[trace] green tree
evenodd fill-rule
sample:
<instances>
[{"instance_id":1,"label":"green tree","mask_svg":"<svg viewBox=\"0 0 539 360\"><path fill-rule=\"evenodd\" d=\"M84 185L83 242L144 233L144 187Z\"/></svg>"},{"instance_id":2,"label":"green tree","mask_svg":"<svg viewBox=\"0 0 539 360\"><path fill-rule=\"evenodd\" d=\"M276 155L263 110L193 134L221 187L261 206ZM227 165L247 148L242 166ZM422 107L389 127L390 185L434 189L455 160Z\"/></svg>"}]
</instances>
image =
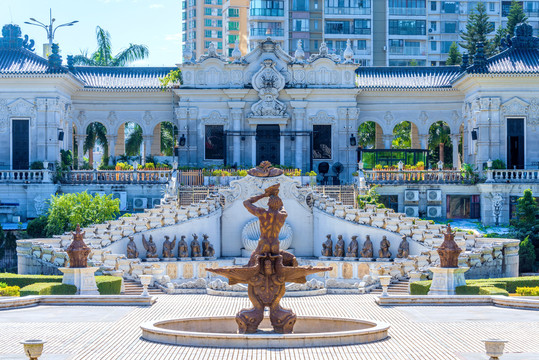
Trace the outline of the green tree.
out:
<instances>
[{"instance_id":1,"label":"green tree","mask_svg":"<svg viewBox=\"0 0 539 360\"><path fill-rule=\"evenodd\" d=\"M374 148L376 140L376 122L368 121L361 124L358 128L358 146L365 149L368 148Z\"/></svg>"},{"instance_id":2,"label":"green tree","mask_svg":"<svg viewBox=\"0 0 539 360\"><path fill-rule=\"evenodd\" d=\"M445 65L458 65L462 63L462 55L458 49L457 43L453 42L450 47L448 57L445 63Z\"/></svg>"},{"instance_id":3,"label":"green tree","mask_svg":"<svg viewBox=\"0 0 539 360\"><path fill-rule=\"evenodd\" d=\"M170 122L162 122L161 125L161 147L160 152L165 156L173 156L174 148L174 135L176 126Z\"/></svg>"},{"instance_id":4,"label":"green tree","mask_svg":"<svg viewBox=\"0 0 539 360\"><path fill-rule=\"evenodd\" d=\"M525 23L528 19L524 12L522 7L521 2L513 0L510 9L509 13L507 17L506 34L509 34L512 38L515 34L515 27L520 23Z\"/></svg>"},{"instance_id":5,"label":"green tree","mask_svg":"<svg viewBox=\"0 0 539 360\"><path fill-rule=\"evenodd\" d=\"M409 65L407 66L418 66L418 63L416 59L413 59L409 61Z\"/></svg>"},{"instance_id":6,"label":"green tree","mask_svg":"<svg viewBox=\"0 0 539 360\"><path fill-rule=\"evenodd\" d=\"M488 40L487 35L493 31L494 29L487 14L486 7L483 2L478 2L477 6L472 11L468 18L468 21L466 25L466 31L461 34L462 43L460 43L460 46L467 50L467 51L470 56L470 62L473 62L473 57L476 52L476 47L479 42L484 43L484 48L485 56L488 57L492 55L494 51L492 41Z\"/></svg>"},{"instance_id":7,"label":"green tree","mask_svg":"<svg viewBox=\"0 0 539 360\"><path fill-rule=\"evenodd\" d=\"M129 156L139 156L141 147L143 142L143 131L139 124L133 123L128 123L125 127L126 129L129 128L127 136L125 142L125 154Z\"/></svg>"},{"instance_id":8,"label":"green tree","mask_svg":"<svg viewBox=\"0 0 539 360\"><path fill-rule=\"evenodd\" d=\"M452 167L452 161L450 152L445 153L445 148L451 144L450 133L450 129L448 125L441 121L433 124L429 129L429 135L428 146L430 151L430 155L431 161L433 161L435 165L438 161L442 160L447 167ZM435 168L437 166L431 166Z\"/></svg>"},{"instance_id":9,"label":"green tree","mask_svg":"<svg viewBox=\"0 0 539 360\"><path fill-rule=\"evenodd\" d=\"M46 215L42 215L37 218L34 219L29 221L27 227L27 234L32 238L45 238L47 234L46 231L47 221L47 217Z\"/></svg>"},{"instance_id":10,"label":"green tree","mask_svg":"<svg viewBox=\"0 0 539 360\"><path fill-rule=\"evenodd\" d=\"M392 148L397 149L411 149L411 123L407 121L403 121L395 126L394 131L393 129L394 138L392 141Z\"/></svg>"},{"instance_id":11,"label":"green tree","mask_svg":"<svg viewBox=\"0 0 539 360\"><path fill-rule=\"evenodd\" d=\"M519 246L519 270L521 273L526 272L533 272L535 264L536 256L534 246L528 236L523 240L522 240Z\"/></svg>"},{"instance_id":12,"label":"green tree","mask_svg":"<svg viewBox=\"0 0 539 360\"><path fill-rule=\"evenodd\" d=\"M81 52L81 54L74 56L73 60L75 65L104 66L125 66L135 61L147 58L149 54L148 48L144 45L130 44L129 47L121 51L114 56L112 54L112 46L110 33L98 26L96 28L96 36L98 47L96 51L89 56L87 51Z\"/></svg>"},{"instance_id":13,"label":"green tree","mask_svg":"<svg viewBox=\"0 0 539 360\"><path fill-rule=\"evenodd\" d=\"M108 157L108 142L106 136L107 133L104 125L98 122L94 122L89 125L86 132L87 135L84 142L83 147L83 151L88 153L88 158L90 167L94 166L93 165L93 150L96 144L99 144L103 146L104 153L104 157Z\"/></svg>"},{"instance_id":14,"label":"green tree","mask_svg":"<svg viewBox=\"0 0 539 360\"><path fill-rule=\"evenodd\" d=\"M48 211L48 216L46 228L47 236L51 237L53 235L61 234L67 231L73 231L79 223L82 228L92 224L102 223L105 221L114 219L119 213L119 199L113 199L111 195L103 195L97 194L93 196L85 192L79 193L75 193L52 196L49 201L50 205Z\"/></svg>"},{"instance_id":15,"label":"green tree","mask_svg":"<svg viewBox=\"0 0 539 360\"><path fill-rule=\"evenodd\" d=\"M501 51L501 47L502 39L504 39L506 37L507 31L505 27L501 27L501 26L497 29L496 34L492 40L493 44L493 48L495 49L495 52L499 52Z\"/></svg>"},{"instance_id":16,"label":"green tree","mask_svg":"<svg viewBox=\"0 0 539 360\"><path fill-rule=\"evenodd\" d=\"M531 189L526 189L522 197L517 200L517 205L515 217L511 222L515 229L516 237L521 240L523 240L528 237L535 247L536 254L539 254L539 208L537 202L534 197Z\"/></svg>"}]
</instances>

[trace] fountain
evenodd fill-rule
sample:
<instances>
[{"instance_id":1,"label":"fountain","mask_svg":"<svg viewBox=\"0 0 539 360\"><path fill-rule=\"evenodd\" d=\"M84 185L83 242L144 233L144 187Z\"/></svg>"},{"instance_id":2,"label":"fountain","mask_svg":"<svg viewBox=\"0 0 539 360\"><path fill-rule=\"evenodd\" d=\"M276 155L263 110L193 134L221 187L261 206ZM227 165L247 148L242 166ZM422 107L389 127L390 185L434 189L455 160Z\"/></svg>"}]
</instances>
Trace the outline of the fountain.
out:
<instances>
[{"instance_id":1,"label":"fountain","mask_svg":"<svg viewBox=\"0 0 539 360\"><path fill-rule=\"evenodd\" d=\"M306 283L306 275L333 270L329 267L299 266L295 256L279 248L279 233L288 215L279 196L279 182L266 188L262 194L251 197L243 202L246 209L260 220L260 237L258 245L251 255L247 265L218 268L207 268L206 270L228 278L229 284L246 283L248 287L248 295L253 307L240 310L235 317L228 316L185 319L174 319L142 324L143 338L148 340L179 345L200 345L216 347L258 347L281 348L289 347L345 345L376 341L387 338L388 324L364 320L297 316L292 310L281 307L280 302L286 290L285 286L286 282L299 283ZM267 162L263 162L260 166L249 171L250 176L270 178L282 175L282 170L273 168ZM268 198L268 209L253 205L263 198ZM265 308L269 308L269 319L264 316ZM325 329L317 333L314 329Z\"/></svg>"}]
</instances>

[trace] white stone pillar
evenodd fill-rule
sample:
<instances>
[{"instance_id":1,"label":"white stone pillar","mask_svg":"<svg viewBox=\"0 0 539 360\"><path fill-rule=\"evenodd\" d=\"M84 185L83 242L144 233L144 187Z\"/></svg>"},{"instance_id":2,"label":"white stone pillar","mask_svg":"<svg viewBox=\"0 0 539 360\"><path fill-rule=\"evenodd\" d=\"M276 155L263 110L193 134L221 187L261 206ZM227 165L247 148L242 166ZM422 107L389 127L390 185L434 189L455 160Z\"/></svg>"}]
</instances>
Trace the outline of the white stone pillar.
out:
<instances>
[{"instance_id":1,"label":"white stone pillar","mask_svg":"<svg viewBox=\"0 0 539 360\"><path fill-rule=\"evenodd\" d=\"M420 141L421 149L425 150L428 149L428 135L426 134L422 134L418 135Z\"/></svg>"},{"instance_id":2,"label":"white stone pillar","mask_svg":"<svg viewBox=\"0 0 539 360\"><path fill-rule=\"evenodd\" d=\"M453 157L452 155L453 161L453 168L460 169L460 161L458 149L459 146L460 134L451 134L450 136L451 138L453 150Z\"/></svg>"},{"instance_id":3,"label":"white stone pillar","mask_svg":"<svg viewBox=\"0 0 539 360\"><path fill-rule=\"evenodd\" d=\"M283 131L285 126L280 126L280 133L281 131L280 140L280 163L281 165L285 165L285 138L282 134Z\"/></svg>"},{"instance_id":4,"label":"white stone pillar","mask_svg":"<svg viewBox=\"0 0 539 360\"><path fill-rule=\"evenodd\" d=\"M242 102L232 101L228 103L230 110L230 114L232 121L232 131L241 131L241 126L244 104L246 103ZM241 165L241 137L236 133L232 138L233 147L232 156L232 162Z\"/></svg>"},{"instance_id":5,"label":"white stone pillar","mask_svg":"<svg viewBox=\"0 0 539 360\"><path fill-rule=\"evenodd\" d=\"M84 162L83 160L84 154L83 147L84 149L84 143L87 135L85 134L77 134L75 135L76 139L78 148L77 151L78 162L79 166L82 166Z\"/></svg>"},{"instance_id":6,"label":"white stone pillar","mask_svg":"<svg viewBox=\"0 0 539 360\"><path fill-rule=\"evenodd\" d=\"M145 157L151 155L151 148L153 140L153 135L143 135L143 137L144 149L142 162L145 163Z\"/></svg>"},{"instance_id":7,"label":"white stone pillar","mask_svg":"<svg viewBox=\"0 0 539 360\"><path fill-rule=\"evenodd\" d=\"M109 159L115 156L115 151L117 135L106 135L107 140L108 144ZM109 162L110 164L110 161Z\"/></svg>"},{"instance_id":8,"label":"white stone pillar","mask_svg":"<svg viewBox=\"0 0 539 360\"><path fill-rule=\"evenodd\" d=\"M295 167L303 170L303 136L295 136ZM293 112L295 120L295 131L303 131L304 122L306 111L304 107L300 108L294 108Z\"/></svg>"},{"instance_id":9,"label":"white stone pillar","mask_svg":"<svg viewBox=\"0 0 539 360\"><path fill-rule=\"evenodd\" d=\"M394 137L393 134L389 135L383 134L385 135L382 135L384 143L384 148L387 149L391 149L391 147L392 141Z\"/></svg>"}]
</instances>

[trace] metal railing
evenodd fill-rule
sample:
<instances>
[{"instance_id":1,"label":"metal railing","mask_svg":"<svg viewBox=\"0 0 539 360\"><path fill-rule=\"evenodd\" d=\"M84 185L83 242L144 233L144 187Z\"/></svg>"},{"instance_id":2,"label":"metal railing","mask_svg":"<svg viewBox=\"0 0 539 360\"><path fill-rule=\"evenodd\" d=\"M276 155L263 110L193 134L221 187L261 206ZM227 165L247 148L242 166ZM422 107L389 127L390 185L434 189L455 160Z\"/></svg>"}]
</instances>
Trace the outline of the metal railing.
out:
<instances>
[{"instance_id":1,"label":"metal railing","mask_svg":"<svg viewBox=\"0 0 539 360\"><path fill-rule=\"evenodd\" d=\"M168 170L119 171L115 170L74 170L64 175L63 182L73 184L147 184L166 183L172 178L172 171Z\"/></svg>"},{"instance_id":2,"label":"metal railing","mask_svg":"<svg viewBox=\"0 0 539 360\"><path fill-rule=\"evenodd\" d=\"M379 184L395 184L418 183L438 183L446 184L469 183L473 180L469 176L459 170L379 170L363 170L366 183Z\"/></svg>"},{"instance_id":3,"label":"metal railing","mask_svg":"<svg viewBox=\"0 0 539 360\"><path fill-rule=\"evenodd\" d=\"M486 170L487 179L486 182L505 183L515 182L528 183L539 183L539 169L532 170L518 169L520 170L513 169L509 169L501 170L495 169L497 170Z\"/></svg>"},{"instance_id":4,"label":"metal railing","mask_svg":"<svg viewBox=\"0 0 539 360\"><path fill-rule=\"evenodd\" d=\"M331 198L341 202L345 205L351 205L357 208L357 201L358 191L356 185L322 185L318 186L313 186L312 189L315 192L325 195L329 196Z\"/></svg>"},{"instance_id":5,"label":"metal railing","mask_svg":"<svg viewBox=\"0 0 539 360\"><path fill-rule=\"evenodd\" d=\"M0 170L0 183L37 183L52 182L50 170Z\"/></svg>"},{"instance_id":6,"label":"metal railing","mask_svg":"<svg viewBox=\"0 0 539 360\"><path fill-rule=\"evenodd\" d=\"M180 206L185 206L202 201L209 195L215 195L219 194L219 189L226 188L228 187L224 186L180 186L178 189L178 202Z\"/></svg>"},{"instance_id":7,"label":"metal railing","mask_svg":"<svg viewBox=\"0 0 539 360\"><path fill-rule=\"evenodd\" d=\"M389 7L389 15L403 15L418 16L422 16L426 15L426 8L418 8L398 7Z\"/></svg>"}]
</instances>

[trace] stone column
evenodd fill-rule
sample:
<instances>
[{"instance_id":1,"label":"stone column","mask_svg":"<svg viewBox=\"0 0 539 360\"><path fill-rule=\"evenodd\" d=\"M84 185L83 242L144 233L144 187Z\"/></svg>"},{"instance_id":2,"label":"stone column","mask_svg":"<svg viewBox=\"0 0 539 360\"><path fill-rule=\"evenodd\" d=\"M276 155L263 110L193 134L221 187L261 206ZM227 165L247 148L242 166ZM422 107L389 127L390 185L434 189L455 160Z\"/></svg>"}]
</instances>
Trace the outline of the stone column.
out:
<instances>
[{"instance_id":1,"label":"stone column","mask_svg":"<svg viewBox=\"0 0 539 360\"><path fill-rule=\"evenodd\" d=\"M383 134L382 136L384 143L384 148L387 149L391 149L392 139L393 141L394 136L392 134L390 135Z\"/></svg>"},{"instance_id":2,"label":"stone column","mask_svg":"<svg viewBox=\"0 0 539 360\"><path fill-rule=\"evenodd\" d=\"M160 155L161 153L161 122L154 127L153 133L153 137L152 146L150 153L153 155Z\"/></svg>"},{"instance_id":3,"label":"stone column","mask_svg":"<svg viewBox=\"0 0 539 360\"><path fill-rule=\"evenodd\" d=\"M187 117L188 109L185 107L179 107L175 109L175 116L177 121L178 131L178 142L182 135L187 136L186 132L187 124ZM179 152L178 153L178 161L179 165L183 165L183 166L187 165L187 145L178 148Z\"/></svg>"},{"instance_id":4,"label":"stone column","mask_svg":"<svg viewBox=\"0 0 539 360\"><path fill-rule=\"evenodd\" d=\"M303 170L303 136L295 136L295 167ZM305 117L306 113L305 107L298 107L293 110L294 117L295 121L295 131L304 131L303 125L304 126ZM310 152L306 152L305 155L306 155Z\"/></svg>"},{"instance_id":5,"label":"stone column","mask_svg":"<svg viewBox=\"0 0 539 360\"><path fill-rule=\"evenodd\" d=\"M145 157L151 155L151 150L153 139L153 135L143 135L144 150L143 154L143 158L142 162L145 163Z\"/></svg>"},{"instance_id":6,"label":"stone column","mask_svg":"<svg viewBox=\"0 0 539 360\"><path fill-rule=\"evenodd\" d=\"M460 161L458 149L459 142L460 138L460 134L451 134L450 136L451 138L453 150L453 168L460 169Z\"/></svg>"},{"instance_id":7,"label":"stone column","mask_svg":"<svg viewBox=\"0 0 539 360\"><path fill-rule=\"evenodd\" d=\"M375 149L382 149L384 148L383 137L383 130L381 126L376 123L375 124Z\"/></svg>"},{"instance_id":8,"label":"stone column","mask_svg":"<svg viewBox=\"0 0 539 360\"><path fill-rule=\"evenodd\" d=\"M106 135L107 140L108 144L109 158L109 165L111 162L111 158L115 156L116 138L118 137L115 135Z\"/></svg>"},{"instance_id":9,"label":"stone column","mask_svg":"<svg viewBox=\"0 0 539 360\"><path fill-rule=\"evenodd\" d=\"M47 130L47 98L38 98L36 101L36 110L37 108L36 117L36 132L37 136L36 138L37 142L36 151L36 160L41 161L49 161L48 157Z\"/></svg>"},{"instance_id":10,"label":"stone column","mask_svg":"<svg viewBox=\"0 0 539 360\"><path fill-rule=\"evenodd\" d=\"M476 140L477 150L475 164L482 173L483 169L483 165L491 156L491 135L489 111L490 107L490 98L481 98L474 101L473 107L474 117L476 118L477 134L477 142Z\"/></svg>"},{"instance_id":11,"label":"stone column","mask_svg":"<svg viewBox=\"0 0 539 360\"><path fill-rule=\"evenodd\" d=\"M281 131L280 140L280 163L281 165L285 165L285 138L282 134L282 133L285 129L285 125L280 125L280 133Z\"/></svg>"},{"instance_id":12,"label":"stone column","mask_svg":"<svg viewBox=\"0 0 539 360\"><path fill-rule=\"evenodd\" d=\"M125 154L125 123L119 126L117 133L117 140L115 144L115 146L114 153L119 156Z\"/></svg>"},{"instance_id":13,"label":"stone column","mask_svg":"<svg viewBox=\"0 0 539 360\"><path fill-rule=\"evenodd\" d=\"M79 167L80 166L82 166L84 162L83 160L84 154L84 153L83 149L85 140L87 135L85 134L77 134L75 135L76 139L78 148L77 154Z\"/></svg>"},{"instance_id":14,"label":"stone column","mask_svg":"<svg viewBox=\"0 0 539 360\"><path fill-rule=\"evenodd\" d=\"M421 149L425 150L428 149L428 134L421 134L419 135L418 135L420 143Z\"/></svg>"},{"instance_id":15,"label":"stone column","mask_svg":"<svg viewBox=\"0 0 539 360\"><path fill-rule=\"evenodd\" d=\"M228 103L230 110L230 115L232 122L232 131L241 131L241 125L243 113L243 110L245 103L241 101L230 101ZM232 162L241 165L241 138L237 133L232 137L233 147Z\"/></svg>"}]
</instances>

